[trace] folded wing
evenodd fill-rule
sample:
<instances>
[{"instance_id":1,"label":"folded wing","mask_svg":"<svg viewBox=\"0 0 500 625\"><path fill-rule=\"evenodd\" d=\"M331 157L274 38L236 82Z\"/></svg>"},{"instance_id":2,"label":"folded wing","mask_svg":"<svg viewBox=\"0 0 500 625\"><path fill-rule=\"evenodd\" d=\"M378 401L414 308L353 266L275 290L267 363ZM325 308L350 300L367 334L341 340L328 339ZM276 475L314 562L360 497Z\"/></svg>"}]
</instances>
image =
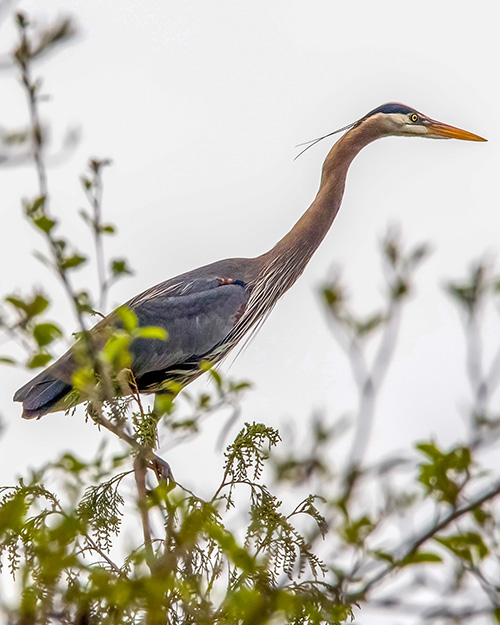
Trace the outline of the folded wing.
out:
<instances>
[{"instance_id":1,"label":"folded wing","mask_svg":"<svg viewBox=\"0 0 500 625\"><path fill-rule=\"evenodd\" d=\"M169 335L167 340L142 338L134 339L131 345L132 369L140 390L155 391L160 388L161 383L173 378L176 369L197 371L200 360L209 359L223 349L225 341L245 311L250 293L244 282L223 277L195 279L178 284L172 284L172 288L152 289L130 301L127 305L137 315L139 327L154 326L165 329ZM23 417L34 418L65 408L64 399L72 389L72 377L78 367L73 347L57 361L17 391L13 400L23 402ZM106 333L102 330L110 325L118 327L120 322L116 313L112 313L91 330L97 348L104 346Z\"/></svg>"}]
</instances>

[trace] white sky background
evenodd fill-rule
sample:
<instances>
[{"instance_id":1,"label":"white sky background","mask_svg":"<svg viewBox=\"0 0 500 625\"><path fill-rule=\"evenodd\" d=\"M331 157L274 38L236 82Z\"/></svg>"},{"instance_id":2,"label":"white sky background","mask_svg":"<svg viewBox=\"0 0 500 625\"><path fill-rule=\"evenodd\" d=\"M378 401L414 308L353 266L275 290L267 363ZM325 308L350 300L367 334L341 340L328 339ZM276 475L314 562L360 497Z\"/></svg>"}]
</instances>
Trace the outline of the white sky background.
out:
<instances>
[{"instance_id":1,"label":"white sky background","mask_svg":"<svg viewBox=\"0 0 500 625\"><path fill-rule=\"evenodd\" d=\"M69 13L81 25L76 42L35 67L52 99L43 106L43 118L52 123L56 140L71 125L82 126L82 139L75 153L48 173L53 210L82 251L90 250L90 237L76 212L85 202L78 179L89 156L110 157L114 165L105 172L104 215L119 228L118 236L107 240L107 257L126 256L136 273L111 291L110 307L171 276L221 258L259 255L283 236L315 197L323 159L334 141L327 139L294 162L294 145L347 124L385 101L399 100L435 118L485 136L489 143L390 138L367 147L351 166L341 213L301 279L278 305L258 335L228 371L232 377L252 380L255 386L245 397L241 420L260 420L276 425L293 421L304 425L320 409L333 419L355 408L357 396L344 355L331 336L319 304L318 289L334 263L342 266L344 281L359 311L369 313L381 303L382 280L377 243L390 223L401 223L405 242L431 241L435 252L417 274L416 293L406 311L395 358L379 406L369 456L409 448L415 440L433 436L446 446L465 433L463 417L469 396L464 374L464 348L459 315L441 288L444 279L462 277L471 260L485 254L498 258L499 232L498 172L500 135L498 5L494 0L471 3L451 1L335 2L331 0L173 1L90 0L78 1L21 2L18 6L42 20ZM0 403L4 429L0 442L0 483L10 483L13 477L58 456L62 450L75 450L84 458L92 457L103 435L78 414L73 419L57 413L35 422L20 419L20 406L10 401L14 392L31 374L3 367ZM69 335L76 327L62 292L48 271L25 251L43 248L43 242L21 217L20 197L37 194L33 168L0 170L0 260L2 293L42 286L55 298L48 317L61 323ZM203 493L222 464L221 452L213 449L222 420L209 420L202 440L173 449L167 456L179 480ZM24 97L12 71L0 74L0 126L20 126L28 119ZM0 30L1 51L13 41L13 28L5 22ZM95 276L86 270L73 274L87 283ZM492 325L491 344L500 337Z\"/></svg>"}]
</instances>

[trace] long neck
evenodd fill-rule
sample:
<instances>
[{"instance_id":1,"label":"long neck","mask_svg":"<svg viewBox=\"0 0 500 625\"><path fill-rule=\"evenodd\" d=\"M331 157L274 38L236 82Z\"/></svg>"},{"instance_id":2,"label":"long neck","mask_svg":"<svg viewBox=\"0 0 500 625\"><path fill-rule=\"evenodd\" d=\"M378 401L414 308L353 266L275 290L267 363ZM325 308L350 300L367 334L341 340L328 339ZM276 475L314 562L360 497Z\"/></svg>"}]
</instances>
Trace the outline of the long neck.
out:
<instances>
[{"instance_id":1,"label":"long neck","mask_svg":"<svg viewBox=\"0 0 500 625\"><path fill-rule=\"evenodd\" d=\"M269 251L260 257L263 263L263 267L272 264L276 270L281 266L286 269L289 284L284 287L288 288L300 275L330 228L340 208L348 169L352 161L361 149L376 139L380 137L380 132L370 124L365 123L352 129L343 136L332 148L326 158L323 167L320 187L316 197L311 205L289 232Z\"/></svg>"}]
</instances>

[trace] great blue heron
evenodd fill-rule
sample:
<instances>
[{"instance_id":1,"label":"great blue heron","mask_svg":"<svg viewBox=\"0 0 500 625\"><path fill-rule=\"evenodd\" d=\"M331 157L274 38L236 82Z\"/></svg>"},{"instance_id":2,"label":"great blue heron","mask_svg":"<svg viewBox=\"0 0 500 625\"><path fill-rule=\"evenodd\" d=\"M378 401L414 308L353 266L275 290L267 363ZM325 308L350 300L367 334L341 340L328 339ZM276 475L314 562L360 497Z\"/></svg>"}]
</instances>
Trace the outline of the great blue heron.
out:
<instances>
[{"instance_id":1,"label":"great blue heron","mask_svg":"<svg viewBox=\"0 0 500 625\"><path fill-rule=\"evenodd\" d=\"M324 163L319 191L311 205L289 232L269 251L255 258L237 258L222 260L188 272L154 286L124 304L136 314L140 326L158 326L168 331L168 340L137 338L131 343L132 371L138 390L145 393L163 393L172 380L184 385L192 381L202 373L201 361L218 362L253 328L266 317L278 300L296 281L328 231L340 207L348 168L359 151L374 140L388 136L416 136L432 138L453 138L472 141L486 141L482 137L432 119L401 103L387 103L373 110L359 120L342 129L347 131L329 152ZM23 403L23 418L33 418L68 408L74 400L70 402L73 374L79 368L73 347L58 360L17 391L13 399ZM115 311L90 330L99 349L105 342L103 328L119 325L119 317Z\"/></svg>"}]
</instances>

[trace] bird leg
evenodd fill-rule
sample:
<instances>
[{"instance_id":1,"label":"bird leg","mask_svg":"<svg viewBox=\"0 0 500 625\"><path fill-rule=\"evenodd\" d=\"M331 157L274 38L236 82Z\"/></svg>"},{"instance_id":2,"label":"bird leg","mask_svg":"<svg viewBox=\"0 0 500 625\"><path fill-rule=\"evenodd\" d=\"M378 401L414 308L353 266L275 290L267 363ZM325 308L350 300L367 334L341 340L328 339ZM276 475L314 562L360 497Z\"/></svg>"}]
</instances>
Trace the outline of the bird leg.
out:
<instances>
[{"instance_id":1,"label":"bird leg","mask_svg":"<svg viewBox=\"0 0 500 625\"><path fill-rule=\"evenodd\" d=\"M149 462L149 467L154 471L159 482L166 482L171 484L172 486L175 485L175 479L173 473L169 464L164 460L152 452L151 451L148 458Z\"/></svg>"}]
</instances>

